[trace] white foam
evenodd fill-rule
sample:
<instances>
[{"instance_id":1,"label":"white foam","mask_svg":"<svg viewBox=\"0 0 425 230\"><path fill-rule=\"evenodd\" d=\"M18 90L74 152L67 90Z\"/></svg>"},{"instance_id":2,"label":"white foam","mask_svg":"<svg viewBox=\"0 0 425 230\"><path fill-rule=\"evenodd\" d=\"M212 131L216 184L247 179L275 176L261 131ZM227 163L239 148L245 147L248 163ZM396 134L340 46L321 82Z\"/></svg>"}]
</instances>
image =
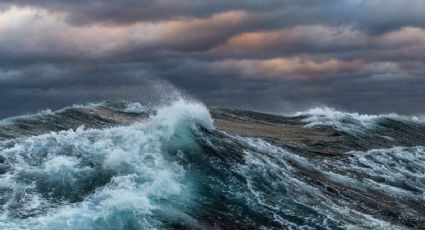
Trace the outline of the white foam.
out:
<instances>
[{"instance_id":1,"label":"white foam","mask_svg":"<svg viewBox=\"0 0 425 230\"><path fill-rule=\"evenodd\" d=\"M352 152L352 156L350 159L351 170L356 170L361 173L371 176L374 178L384 178L384 182L374 179L367 179L368 187L375 188L385 191L389 191L396 196L417 197L417 191L419 191L423 194L422 197L425 198L425 150L421 145L417 147L396 147L388 149L377 149L364 152ZM404 186L408 184L416 191L411 191Z\"/></svg>"},{"instance_id":2,"label":"white foam","mask_svg":"<svg viewBox=\"0 0 425 230\"><path fill-rule=\"evenodd\" d=\"M133 102L135 103L130 103L126 105L126 108L122 111L126 112L131 113L140 113L148 111L148 107L146 106L144 106L137 102Z\"/></svg>"},{"instance_id":3,"label":"white foam","mask_svg":"<svg viewBox=\"0 0 425 230\"><path fill-rule=\"evenodd\" d=\"M47 160L44 164L44 170L50 173L56 173L63 169L73 169L79 162L78 160L72 157L66 156L55 156L54 158Z\"/></svg>"},{"instance_id":4,"label":"white foam","mask_svg":"<svg viewBox=\"0 0 425 230\"><path fill-rule=\"evenodd\" d=\"M169 131L175 132L176 128L180 121L185 123L193 128L196 125L200 125L205 128L210 130L214 129L213 120L207 108L201 104L196 102L191 102L189 103L183 99L179 99L170 106L166 106L161 108L157 110L157 115L152 118L152 124L157 128L165 128Z\"/></svg>"}]
</instances>

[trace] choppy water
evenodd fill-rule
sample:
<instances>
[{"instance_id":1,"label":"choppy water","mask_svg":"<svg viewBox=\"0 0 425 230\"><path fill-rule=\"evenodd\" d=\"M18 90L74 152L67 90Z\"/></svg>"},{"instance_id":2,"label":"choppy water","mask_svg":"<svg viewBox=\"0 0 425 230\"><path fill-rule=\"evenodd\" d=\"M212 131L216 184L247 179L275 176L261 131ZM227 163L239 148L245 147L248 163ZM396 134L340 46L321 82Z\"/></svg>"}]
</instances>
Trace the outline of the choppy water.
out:
<instances>
[{"instance_id":1,"label":"choppy water","mask_svg":"<svg viewBox=\"0 0 425 230\"><path fill-rule=\"evenodd\" d=\"M297 114L293 117L300 121L306 130L324 127L329 127L352 138L351 145L359 147L336 156L318 156L306 154L260 138L236 136L216 130L208 109L200 103L181 100L159 107L148 107L135 103L106 103L70 107L54 112L48 110L38 114L4 119L0 123L0 229L231 229L425 229L425 126L422 119L394 115L368 116L344 113L327 109L317 109Z\"/></svg>"}]
</instances>

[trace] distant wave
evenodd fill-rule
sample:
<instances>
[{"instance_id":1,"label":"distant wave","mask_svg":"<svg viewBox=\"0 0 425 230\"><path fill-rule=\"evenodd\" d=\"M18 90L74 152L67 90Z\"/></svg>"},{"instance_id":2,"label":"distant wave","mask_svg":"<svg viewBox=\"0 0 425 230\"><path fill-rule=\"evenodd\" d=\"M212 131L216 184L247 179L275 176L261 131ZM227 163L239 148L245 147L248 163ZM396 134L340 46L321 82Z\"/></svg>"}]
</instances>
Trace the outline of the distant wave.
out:
<instances>
[{"instance_id":1,"label":"distant wave","mask_svg":"<svg viewBox=\"0 0 425 230\"><path fill-rule=\"evenodd\" d=\"M332 108L326 107L318 107L302 112L298 112L293 116L304 116L303 121L307 123L307 127L327 126L331 126L341 131L345 131L353 133L360 132L364 132L370 129L374 129L379 128L380 124L389 121L401 122L411 124L425 125L425 119L414 116L407 116L395 114L395 113L379 115L373 115L354 113L341 112Z\"/></svg>"}]
</instances>

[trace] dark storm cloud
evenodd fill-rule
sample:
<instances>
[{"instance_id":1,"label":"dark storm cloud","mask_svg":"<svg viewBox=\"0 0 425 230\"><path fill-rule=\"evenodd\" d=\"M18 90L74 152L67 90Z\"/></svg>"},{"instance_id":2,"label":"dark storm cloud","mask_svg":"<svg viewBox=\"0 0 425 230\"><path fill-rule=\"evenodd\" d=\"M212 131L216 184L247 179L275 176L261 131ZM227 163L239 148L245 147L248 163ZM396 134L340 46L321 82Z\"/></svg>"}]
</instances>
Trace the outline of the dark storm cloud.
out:
<instances>
[{"instance_id":1,"label":"dark storm cloud","mask_svg":"<svg viewBox=\"0 0 425 230\"><path fill-rule=\"evenodd\" d=\"M365 112L383 112L422 113L425 87L425 13L425 2L421 0L354 0L242 1L155 0L133 1L52 1L17 1L0 2L0 92L2 117L16 113L34 111L41 108L57 107L88 101L118 98L139 100L143 97L152 97L152 87L147 87L156 79L166 79L189 93L211 105L239 107L276 112L293 109L305 109L311 106L324 104L340 108Z\"/></svg>"},{"instance_id":2,"label":"dark storm cloud","mask_svg":"<svg viewBox=\"0 0 425 230\"><path fill-rule=\"evenodd\" d=\"M236 11L240 10L266 14L277 20L266 26L283 25L290 26L304 24L331 24L335 25L346 24L352 24L372 33L379 33L403 27L407 25L423 27L425 23L423 11L425 10L425 2L418 0L375 0L371 1L359 0L324 0L320 1L308 0L267 0L263 1L245 0L228 1L224 0L209 1L189 0L128 0L124 1L102 0L83 1L49 0L34 1L24 0L12 0L0 5L4 9L15 5L19 6L38 7L64 13L68 22L78 24L103 23L133 23L141 21L159 21L187 17L196 17L201 18L208 17L213 14L228 11Z\"/></svg>"},{"instance_id":3,"label":"dark storm cloud","mask_svg":"<svg viewBox=\"0 0 425 230\"><path fill-rule=\"evenodd\" d=\"M51 0L33 1L10 1L2 7L6 8L14 5L23 6L38 7L65 13L69 22L77 24L104 23L116 23L120 24L133 23L140 21L158 21L183 17L207 17L215 13L226 11L238 10L255 11L268 11L281 8L288 4L284 1L276 0L267 0L263 1L249 0L240 0L232 1L222 0L210 1L188 0L128 0L124 1L104 0L82 1Z\"/></svg>"}]
</instances>

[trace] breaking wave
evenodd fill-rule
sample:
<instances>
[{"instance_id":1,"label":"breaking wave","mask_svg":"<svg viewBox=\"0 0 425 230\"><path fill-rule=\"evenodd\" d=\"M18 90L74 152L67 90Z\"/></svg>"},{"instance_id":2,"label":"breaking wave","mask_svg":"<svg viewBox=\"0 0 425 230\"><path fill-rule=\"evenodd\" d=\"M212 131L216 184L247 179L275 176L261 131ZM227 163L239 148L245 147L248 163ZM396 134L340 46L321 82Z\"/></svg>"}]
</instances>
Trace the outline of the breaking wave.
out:
<instances>
[{"instance_id":1,"label":"breaking wave","mask_svg":"<svg viewBox=\"0 0 425 230\"><path fill-rule=\"evenodd\" d=\"M425 126L425 119L420 118L415 116L409 117L410 116L399 115L394 113L382 115L373 115L354 113L350 113L338 111L332 108L326 107L318 107L304 112L297 112L294 116L300 116L304 117L303 121L307 123L305 127L329 126L333 127L341 131L352 133L361 133L371 129L378 129L382 126L389 122L397 122L414 125L418 125Z\"/></svg>"}]
</instances>

